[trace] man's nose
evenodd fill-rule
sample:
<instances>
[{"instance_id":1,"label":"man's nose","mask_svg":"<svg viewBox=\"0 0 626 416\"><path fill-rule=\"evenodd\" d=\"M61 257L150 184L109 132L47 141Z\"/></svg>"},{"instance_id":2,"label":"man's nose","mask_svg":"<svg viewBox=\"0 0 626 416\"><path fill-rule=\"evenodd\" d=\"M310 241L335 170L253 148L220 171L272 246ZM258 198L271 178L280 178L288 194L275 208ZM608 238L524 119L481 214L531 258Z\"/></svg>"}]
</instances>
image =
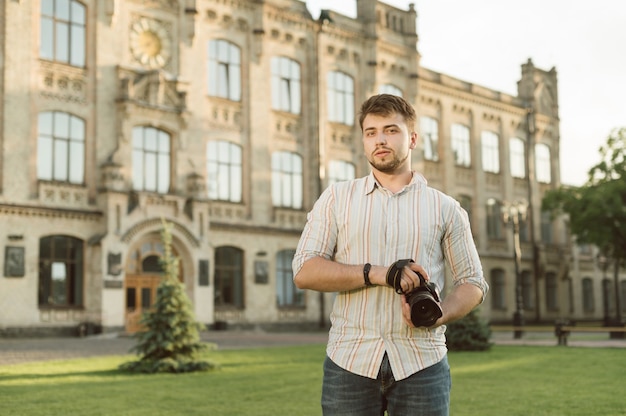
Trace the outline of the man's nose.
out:
<instances>
[{"instance_id":1,"label":"man's nose","mask_svg":"<svg viewBox=\"0 0 626 416\"><path fill-rule=\"evenodd\" d=\"M387 142L385 133L381 132L382 133L377 134L376 139L376 144L384 144Z\"/></svg>"}]
</instances>

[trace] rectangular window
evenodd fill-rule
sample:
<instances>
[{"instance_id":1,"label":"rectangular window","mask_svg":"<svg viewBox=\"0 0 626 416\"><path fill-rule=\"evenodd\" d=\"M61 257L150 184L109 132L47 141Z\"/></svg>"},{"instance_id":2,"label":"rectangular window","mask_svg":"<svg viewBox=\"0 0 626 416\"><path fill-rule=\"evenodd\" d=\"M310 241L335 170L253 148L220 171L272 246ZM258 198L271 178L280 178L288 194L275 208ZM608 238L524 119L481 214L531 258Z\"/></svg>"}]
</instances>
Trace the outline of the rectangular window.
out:
<instances>
[{"instance_id":1,"label":"rectangular window","mask_svg":"<svg viewBox=\"0 0 626 416\"><path fill-rule=\"evenodd\" d=\"M498 201L490 197L487 202L487 232L488 238L493 239L502 239L502 204Z\"/></svg>"},{"instance_id":2,"label":"rectangular window","mask_svg":"<svg viewBox=\"0 0 626 416\"><path fill-rule=\"evenodd\" d=\"M43 180L65 181L76 184L84 183L85 160L85 125L83 120L68 113L60 112L44 112L39 114L38 121L37 178Z\"/></svg>"},{"instance_id":3,"label":"rectangular window","mask_svg":"<svg viewBox=\"0 0 626 416\"><path fill-rule=\"evenodd\" d=\"M535 151L536 173L537 181L543 183L551 183L551 169L550 152L550 148L544 144L540 143L535 145Z\"/></svg>"},{"instance_id":4,"label":"rectangular window","mask_svg":"<svg viewBox=\"0 0 626 416\"><path fill-rule=\"evenodd\" d=\"M471 167L470 138L470 132L468 127L460 124L452 124L451 129L451 141L452 149L454 156L456 166Z\"/></svg>"},{"instance_id":5,"label":"rectangular window","mask_svg":"<svg viewBox=\"0 0 626 416\"><path fill-rule=\"evenodd\" d=\"M234 202L242 202L242 151L240 146L226 141L212 141L207 144L207 182L208 196L210 199Z\"/></svg>"},{"instance_id":6,"label":"rectangular window","mask_svg":"<svg viewBox=\"0 0 626 416\"><path fill-rule=\"evenodd\" d=\"M499 154L499 139L498 135L490 131L483 131L481 135L482 153L482 160L483 170L486 172L495 173L499 173L500 169Z\"/></svg>"},{"instance_id":7,"label":"rectangular window","mask_svg":"<svg viewBox=\"0 0 626 416\"><path fill-rule=\"evenodd\" d=\"M133 165L132 169L133 185L134 190L149 191L161 193L168 193L170 184L170 134L152 127L142 127L133 128L133 148L132 159Z\"/></svg>"},{"instance_id":8,"label":"rectangular window","mask_svg":"<svg viewBox=\"0 0 626 416\"><path fill-rule=\"evenodd\" d=\"M521 139L516 137L512 137L509 142L510 164L511 175L516 178L526 178L526 167L525 142Z\"/></svg>"},{"instance_id":9,"label":"rectangular window","mask_svg":"<svg viewBox=\"0 0 626 416\"><path fill-rule=\"evenodd\" d=\"M40 47L39 54L40 58L56 61L78 67L84 67L86 54L86 15L85 6L77 0L47 0L41 1L40 16Z\"/></svg>"},{"instance_id":10,"label":"rectangular window","mask_svg":"<svg viewBox=\"0 0 626 416\"><path fill-rule=\"evenodd\" d=\"M272 108L278 110L288 112L295 114L300 114L301 110L301 94L300 71L300 66L296 61L283 57L274 57L271 62L272 74Z\"/></svg>"},{"instance_id":11,"label":"rectangular window","mask_svg":"<svg viewBox=\"0 0 626 416\"><path fill-rule=\"evenodd\" d=\"M208 94L212 96L220 97L235 101L241 101L241 53L239 48L230 42L223 40L211 40L208 44Z\"/></svg>"},{"instance_id":12,"label":"rectangular window","mask_svg":"<svg viewBox=\"0 0 626 416\"><path fill-rule=\"evenodd\" d=\"M438 146L438 121L433 118L424 116L420 118L420 124L421 136L424 148L424 160L439 161Z\"/></svg>"},{"instance_id":13,"label":"rectangular window","mask_svg":"<svg viewBox=\"0 0 626 416\"><path fill-rule=\"evenodd\" d=\"M272 198L274 207L281 207L297 209L301 209L303 202L303 183L302 158L298 154L287 152L274 152L272 156Z\"/></svg>"},{"instance_id":14,"label":"rectangular window","mask_svg":"<svg viewBox=\"0 0 626 416\"><path fill-rule=\"evenodd\" d=\"M354 82L351 77L341 72L331 71L328 75L327 97L328 101L328 121L340 123L351 126L354 125L354 120L355 116L354 109Z\"/></svg>"}]
</instances>

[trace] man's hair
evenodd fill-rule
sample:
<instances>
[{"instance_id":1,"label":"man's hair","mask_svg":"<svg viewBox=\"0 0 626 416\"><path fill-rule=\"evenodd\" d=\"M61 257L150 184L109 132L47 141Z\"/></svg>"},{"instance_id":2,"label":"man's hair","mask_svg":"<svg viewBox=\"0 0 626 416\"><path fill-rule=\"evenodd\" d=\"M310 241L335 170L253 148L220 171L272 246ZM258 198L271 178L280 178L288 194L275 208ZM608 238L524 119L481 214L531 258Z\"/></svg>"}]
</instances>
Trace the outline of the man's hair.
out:
<instances>
[{"instance_id":1,"label":"man's hair","mask_svg":"<svg viewBox=\"0 0 626 416\"><path fill-rule=\"evenodd\" d=\"M372 96L363 103L360 110L359 119L361 130L363 130L363 121L368 114L372 114L380 116L389 116L396 113L402 116L407 124L410 132L415 130L416 113L411 104L401 97L389 94L380 94Z\"/></svg>"}]
</instances>

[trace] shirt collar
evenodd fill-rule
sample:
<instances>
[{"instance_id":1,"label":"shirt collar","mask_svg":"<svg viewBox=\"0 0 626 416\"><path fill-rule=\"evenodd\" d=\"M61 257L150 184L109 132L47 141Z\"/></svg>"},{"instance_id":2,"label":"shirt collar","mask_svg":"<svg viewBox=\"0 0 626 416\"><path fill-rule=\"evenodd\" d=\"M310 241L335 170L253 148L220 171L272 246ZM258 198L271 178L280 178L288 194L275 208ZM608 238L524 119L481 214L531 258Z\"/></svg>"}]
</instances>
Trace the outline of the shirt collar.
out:
<instances>
[{"instance_id":1,"label":"shirt collar","mask_svg":"<svg viewBox=\"0 0 626 416\"><path fill-rule=\"evenodd\" d=\"M423 186L427 185L427 180L422 174L412 170L412 177L411 182L406 186L408 187L419 186ZM367 195L374 191L377 187L381 186L377 181L372 171L366 178L366 185L365 189Z\"/></svg>"}]
</instances>

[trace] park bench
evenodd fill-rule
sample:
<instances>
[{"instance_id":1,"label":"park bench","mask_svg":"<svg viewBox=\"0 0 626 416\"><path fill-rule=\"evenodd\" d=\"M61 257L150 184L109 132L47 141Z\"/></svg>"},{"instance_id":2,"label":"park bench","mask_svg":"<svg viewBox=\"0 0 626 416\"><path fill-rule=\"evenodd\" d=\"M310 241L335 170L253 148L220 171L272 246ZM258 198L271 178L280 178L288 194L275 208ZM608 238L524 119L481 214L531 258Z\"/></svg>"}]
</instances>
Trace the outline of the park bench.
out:
<instances>
[{"instance_id":1,"label":"park bench","mask_svg":"<svg viewBox=\"0 0 626 416\"><path fill-rule=\"evenodd\" d=\"M563 346L567 346L567 341L569 336L572 332L579 333L606 333L612 336L616 335L616 337L626 337L626 327L620 326L576 326L566 321L567 322L556 322L554 326L516 326L494 325L491 326L492 331L504 332L506 331L523 333L524 332L553 332L557 338L557 345Z\"/></svg>"}]
</instances>

